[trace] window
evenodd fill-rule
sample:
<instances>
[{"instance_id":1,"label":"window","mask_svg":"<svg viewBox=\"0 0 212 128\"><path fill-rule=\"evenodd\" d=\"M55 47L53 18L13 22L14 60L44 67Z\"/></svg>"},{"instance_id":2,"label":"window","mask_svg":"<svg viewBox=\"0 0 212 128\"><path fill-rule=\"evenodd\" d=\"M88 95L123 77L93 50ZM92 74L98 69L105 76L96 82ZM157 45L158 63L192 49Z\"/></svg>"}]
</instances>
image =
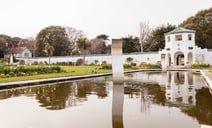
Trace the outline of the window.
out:
<instances>
[{"instance_id":1,"label":"window","mask_svg":"<svg viewBox=\"0 0 212 128\"><path fill-rule=\"evenodd\" d=\"M190 33L188 36L188 40L191 41L192 39L192 35Z\"/></svg>"},{"instance_id":2,"label":"window","mask_svg":"<svg viewBox=\"0 0 212 128\"><path fill-rule=\"evenodd\" d=\"M182 35L176 35L175 38L176 41L181 41L182 39Z\"/></svg>"},{"instance_id":3,"label":"window","mask_svg":"<svg viewBox=\"0 0 212 128\"><path fill-rule=\"evenodd\" d=\"M171 40L169 35L167 38L168 42L172 41Z\"/></svg>"}]
</instances>

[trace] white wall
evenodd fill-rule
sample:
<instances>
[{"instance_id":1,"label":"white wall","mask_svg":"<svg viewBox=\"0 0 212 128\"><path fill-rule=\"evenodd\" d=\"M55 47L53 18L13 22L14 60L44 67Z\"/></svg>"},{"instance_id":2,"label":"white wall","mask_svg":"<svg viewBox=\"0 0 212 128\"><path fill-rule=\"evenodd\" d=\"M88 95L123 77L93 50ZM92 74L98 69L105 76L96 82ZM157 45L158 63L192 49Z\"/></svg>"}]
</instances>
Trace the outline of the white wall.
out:
<instances>
[{"instance_id":1,"label":"white wall","mask_svg":"<svg viewBox=\"0 0 212 128\"><path fill-rule=\"evenodd\" d=\"M145 53L141 53L127 54L123 55L123 63L126 63L126 60L128 57L132 57L133 59L132 63L133 62L137 64L138 65L139 65L143 62L148 63L155 64L160 61L160 54L157 52L143 52ZM101 64L103 60L104 61L108 61L106 62L110 64L112 63L112 59L111 55L107 55L105 54L103 55L87 55L85 58L86 64L89 64L94 63L95 60L98 60L98 64ZM51 57L51 63L62 62L76 62L78 58L79 59L81 59L84 57L82 56L60 56L56 57ZM27 63L32 63L36 61L39 62L44 62L44 61L48 62L48 57L37 57L35 58L17 58L17 59L26 61L24 62Z\"/></svg>"},{"instance_id":2,"label":"white wall","mask_svg":"<svg viewBox=\"0 0 212 128\"><path fill-rule=\"evenodd\" d=\"M212 65L212 51L207 51L207 53L205 55L205 62L211 65Z\"/></svg>"}]
</instances>

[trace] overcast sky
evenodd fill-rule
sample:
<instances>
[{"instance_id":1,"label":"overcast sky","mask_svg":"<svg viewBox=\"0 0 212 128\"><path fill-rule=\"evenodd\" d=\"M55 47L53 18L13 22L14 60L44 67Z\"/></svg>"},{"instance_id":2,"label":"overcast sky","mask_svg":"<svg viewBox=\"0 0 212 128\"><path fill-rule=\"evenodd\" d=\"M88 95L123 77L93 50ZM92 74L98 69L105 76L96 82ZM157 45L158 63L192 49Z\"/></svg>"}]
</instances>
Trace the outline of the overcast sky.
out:
<instances>
[{"instance_id":1,"label":"overcast sky","mask_svg":"<svg viewBox=\"0 0 212 128\"><path fill-rule=\"evenodd\" d=\"M84 31L88 38L93 38L99 34L106 34L113 38L118 38L129 35L135 35L135 36L139 34L139 22L144 21L148 21L151 28L156 27L160 25L169 23L177 25L190 16L196 14L199 10L203 9L207 9L212 6L212 0L0 0L0 34L5 34L14 37L16 36L24 38L27 37L35 37L38 32L42 29L48 26L52 25L69 26Z\"/></svg>"}]
</instances>

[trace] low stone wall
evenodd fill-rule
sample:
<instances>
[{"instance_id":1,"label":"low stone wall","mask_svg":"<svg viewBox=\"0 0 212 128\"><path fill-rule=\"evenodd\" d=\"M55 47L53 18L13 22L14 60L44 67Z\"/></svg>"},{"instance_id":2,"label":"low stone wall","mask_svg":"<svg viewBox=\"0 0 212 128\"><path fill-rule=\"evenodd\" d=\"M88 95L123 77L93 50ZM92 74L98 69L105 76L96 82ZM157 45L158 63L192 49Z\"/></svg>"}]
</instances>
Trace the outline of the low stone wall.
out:
<instances>
[{"instance_id":1,"label":"low stone wall","mask_svg":"<svg viewBox=\"0 0 212 128\"><path fill-rule=\"evenodd\" d=\"M155 64L159 62L160 62L160 54L157 52L144 52L142 53L124 54L123 56L123 60L119 60L124 62L122 63L127 63L126 59L129 57L133 58L132 62L138 64L136 65L140 65L142 63L146 63ZM104 61L105 61L109 64L113 63L112 62L112 58L110 54L102 54L100 55L87 55L85 56L85 60L86 64L96 63L95 62L95 60L98 60L98 63L96 64L100 64ZM75 62L79 59L81 59L84 57L82 56L54 56L52 57L51 58L51 63L63 62L66 63L71 62ZM16 59L22 60L26 63L43 62L48 62L49 60L49 58L47 57L37 57L33 58L18 58Z\"/></svg>"}]
</instances>

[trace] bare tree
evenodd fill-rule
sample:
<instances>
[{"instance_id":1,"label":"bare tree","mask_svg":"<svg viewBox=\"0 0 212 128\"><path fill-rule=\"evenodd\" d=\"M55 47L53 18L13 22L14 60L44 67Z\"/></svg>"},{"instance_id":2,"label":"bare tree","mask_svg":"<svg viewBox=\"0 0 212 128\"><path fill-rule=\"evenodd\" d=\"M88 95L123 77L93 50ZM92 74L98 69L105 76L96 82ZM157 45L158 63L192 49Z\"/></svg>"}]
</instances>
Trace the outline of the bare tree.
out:
<instances>
[{"instance_id":1,"label":"bare tree","mask_svg":"<svg viewBox=\"0 0 212 128\"><path fill-rule=\"evenodd\" d=\"M27 47L33 54L34 57L34 51L35 39L32 37L27 37L29 38L22 39L18 42L18 46L21 47Z\"/></svg>"},{"instance_id":2,"label":"bare tree","mask_svg":"<svg viewBox=\"0 0 212 128\"><path fill-rule=\"evenodd\" d=\"M92 39L91 42L90 53L93 54L106 54L107 52L106 47L107 49L107 47L103 39L102 39L94 38L96 39Z\"/></svg>"},{"instance_id":3,"label":"bare tree","mask_svg":"<svg viewBox=\"0 0 212 128\"><path fill-rule=\"evenodd\" d=\"M147 38L151 31L150 27L149 26L149 22L145 21L144 22L140 22L140 33L139 42L141 46L141 52L145 51L144 50L143 48L145 41L146 43Z\"/></svg>"},{"instance_id":4,"label":"bare tree","mask_svg":"<svg viewBox=\"0 0 212 128\"><path fill-rule=\"evenodd\" d=\"M109 36L105 34L100 34L99 36L98 34L96 38L91 40L91 44L90 53L93 54L106 54L107 52L107 47L109 39Z\"/></svg>"},{"instance_id":5,"label":"bare tree","mask_svg":"<svg viewBox=\"0 0 212 128\"><path fill-rule=\"evenodd\" d=\"M66 29L67 35L70 42L69 48L70 50L70 55L71 55L77 50L77 46L76 41L80 38L81 38L85 37L85 33L84 35L83 31L75 29L76 28L69 27L65 27Z\"/></svg>"}]
</instances>

